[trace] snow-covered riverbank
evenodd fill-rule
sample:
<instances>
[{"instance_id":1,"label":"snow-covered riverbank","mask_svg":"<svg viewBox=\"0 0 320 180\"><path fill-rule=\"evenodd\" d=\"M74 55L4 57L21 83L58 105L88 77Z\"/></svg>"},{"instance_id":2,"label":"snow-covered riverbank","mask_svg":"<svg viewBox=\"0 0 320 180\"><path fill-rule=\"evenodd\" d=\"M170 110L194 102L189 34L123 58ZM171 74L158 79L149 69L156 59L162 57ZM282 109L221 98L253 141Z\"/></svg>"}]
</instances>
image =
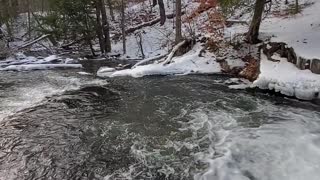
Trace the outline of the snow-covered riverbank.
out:
<instances>
[{"instance_id":1,"label":"snow-covered riverbank","mask_svg":"<svg viewBox=\"0 0 320 180\"><path fill-rule=\"evenodd\" d=\"M0 71L28 71L37 70L58 69L77 69L82 68L82 65L76 60L68 58L63 58L56 55L52 55L44 58L42 57L25 56L23 53L18 53L13 56L8 58L4 61L0 61Z\"/></svg>"}]
</instances>

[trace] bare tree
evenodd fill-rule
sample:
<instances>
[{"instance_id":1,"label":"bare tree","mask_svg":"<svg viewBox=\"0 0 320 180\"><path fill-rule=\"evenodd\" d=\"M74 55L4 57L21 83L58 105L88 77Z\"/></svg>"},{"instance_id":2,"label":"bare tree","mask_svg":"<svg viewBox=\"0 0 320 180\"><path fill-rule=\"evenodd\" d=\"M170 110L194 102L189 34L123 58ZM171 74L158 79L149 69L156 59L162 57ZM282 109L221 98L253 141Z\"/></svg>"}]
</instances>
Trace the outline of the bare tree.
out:
<instances>
[{"instance_id":1,"label":"bare tree","mask_svg":"<svg viewBox=\"0 0 320 180\"><path fill-rule=\"evenodd\" d=\"M109 28L109 24L107 16L106 9L105 5L104 0L99 0L101 8L100 7L102 18L102 23L104 35L105 47L105 52L111 52L111 42Z\"/></svg>"},{"instance_id":2,"label":"bare tree","mask_svg":"<svg viewBox=\"0 0 320 180\"><path fill-rule=\"evenodd\" d=\"M28 18L28 35L30 39L31 37L31 9L30 0L28 0L26 1L27 5L27 9L28 13L27 12Z\"/></svg>"},{"instance_id":3,"label":"bare tree","mask_svg":"<svg viewBox=\"0 0 320 180\"><path fill-rule=\"evenodd\" d=\"M254 15L250 25L249 30L246 36L247 43L248 42L253 44L258 43L261 41L258 39L260 27L262 19L263 11L264 13L265 1L267 0L256 0L255 5L254 11Z\"/></svg>"},{"instance_id":4,"label":"bare tree","mask_svg":"<svg viewBox=\"0 0 320 180\"><path fill-rule=\"evenodd\" d=\"M158 0L159 7L160 11L160 24L163 25L164 25L164 24L166 20L165 6L164 5L163 0Z\"/></svg>"},{"instance_id":5,"label":"bare tree","mask_svg":"<svg viewBox=\"0 0 320 180\"><path fill-rule=\"evenodd\" d=\"M299 13L299 1L297 0L295 0L295 12L296 14Z\"/></svg>"},{"instance_id":6,"label":"bare tree","mask_svg":"<svg viewBox=\"0 0 320 180\"><path fill-rule=\"evenodd\" d=\"M109 52L111 52L111 42L109 29L109 25L106 13L105 5L103 0L97 0L95 1L96 15L96 33L98 37L101 51L102 54Z\"/></svg>"},{"instance_id":7,"label":"bare tree","mask_svg":"<svg viewBox=\"0 0 320 180\"><path fill-rule=\"evenodd\" d=\"M112 22L113 20L114 22L115 18L113 8L112 0L107 0L107 2L109 9Z\"/></svg>"},{"instance_id":8,"label":"bare tree","mask_svg":"<svg viewBox=\"0 0 320 180\"><path fill-rule=\"evenodd\" d=\"M96 28L95 26L97 37L98 37L101 53L104 54L105 52L106 47L105 42L103 36L103 32L102 28L103 29L101 21L101 7L99 1L101 0L95 0L96 16Z\"/></svg>"},{"instance_id":9,"label":"bare tree","mask_svg":"<svg viewBox=\"0 0 320 180\"><path fill-rule=\"evenodd\" d=\"M141 53L142 59L145 59L145 54L143 49L143 45L141 32L138 32L135 34L137 43Z\"/></svg>"}]
</instances>

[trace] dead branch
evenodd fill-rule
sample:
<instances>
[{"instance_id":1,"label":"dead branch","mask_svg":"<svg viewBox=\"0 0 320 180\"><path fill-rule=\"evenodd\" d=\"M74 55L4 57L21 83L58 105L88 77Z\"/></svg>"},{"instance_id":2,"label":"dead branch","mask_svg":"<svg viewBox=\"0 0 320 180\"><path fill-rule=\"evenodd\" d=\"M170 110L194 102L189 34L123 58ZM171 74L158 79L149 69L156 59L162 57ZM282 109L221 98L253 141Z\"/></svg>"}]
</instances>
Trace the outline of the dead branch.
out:
<instances>
[{"instance_id":1,"label":"dead branch","mask_svg":"<svg viewBox=\"0 0 320 180\"><path fill-rule=\"evenodd\" d=\"M187 41L185 40L181 42L174 47L166 59L163 63L163 65L169 64L176 53L179 49L187 43Z\"/></svg>"},{"instance_id":2,"label":"dead branch","mask_svg":"<svg viewBox=\"0 0 320 180\"><path fill-rule=\"evenodd\" d=\"M51 35L49 34L45 34L47 35L42 35L42 36L36 39L31 41L32 42L28 42L18 48L18 50L28 47L40 41L49 37Z\"/></svg>"},{"instance_id":3,"label":"dead branch","mask_svg":"<svg viewBox=\"0 0 320 180\"><path fill-rule=\"evenodd\" d=\"M81 39L76 40L67 44L62 45L61 48L65 49L69 49L69 47L79 43L85 40L85 38L81 38Z\"/></svg>"}]
</instances>

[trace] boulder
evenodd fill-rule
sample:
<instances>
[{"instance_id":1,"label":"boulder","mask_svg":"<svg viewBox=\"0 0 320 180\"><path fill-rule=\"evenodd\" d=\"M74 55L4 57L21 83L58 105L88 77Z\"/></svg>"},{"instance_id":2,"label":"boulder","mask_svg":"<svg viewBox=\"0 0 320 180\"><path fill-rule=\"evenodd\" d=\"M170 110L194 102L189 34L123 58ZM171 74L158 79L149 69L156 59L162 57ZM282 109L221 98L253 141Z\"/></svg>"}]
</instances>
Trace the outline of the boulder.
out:
<instances>
[{"instance_id":1,"label":"boulder","mask_svg":"<svg viewBox=\"0 0 320 180\"><path fill-rule=\"evenodd\" d=\"M311 62L311 68L310 68L313 73L320 74L320 60L318 59L313 59Z\"/></svg>"}]
</instances>

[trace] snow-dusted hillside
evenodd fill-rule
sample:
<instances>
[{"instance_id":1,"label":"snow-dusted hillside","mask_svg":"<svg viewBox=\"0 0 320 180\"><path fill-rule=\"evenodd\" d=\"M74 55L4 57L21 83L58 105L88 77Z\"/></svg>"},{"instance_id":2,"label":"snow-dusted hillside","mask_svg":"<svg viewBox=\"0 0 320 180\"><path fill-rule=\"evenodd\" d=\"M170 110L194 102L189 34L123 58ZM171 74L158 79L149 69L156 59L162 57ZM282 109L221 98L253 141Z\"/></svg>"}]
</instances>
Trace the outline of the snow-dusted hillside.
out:
<instances>
[{"instance_id":1,"label":"snow-dusted hillside","mask_svg":"<svg viewBox=\"0 0 320 180\"><path fill-rule=\"evenodd\" d=\"M288 44L288 46L293 47L298 56L301 56L305 58L311 59L315 58L320 59L320 50L319 52L320 44L320 1L316 0L305 0L299 2L306 5L306 6L299 14L295 15L280 17L271 17L264 20L262 24L261 30L262 36L271 37L270 41L279 42L284 42Z\"/></svg>"},{"instance_id":2,"label":"snow-dusted hillside","mask_svg":"<svg viewBox=\"0 0 320 180\"><path fill-rule=\"evenodd\" d=\"M292 47L297 56L298 63L300 57L312 60L313 59L320 59L320 53L319 49L320 45L320 1L314 0L300 0L301 12L294 14L292 12L293 5L295 1L289 0L289 5L285 5L282 1L278 5L273 5L271 11L262 21L260 32L260 39L273 42L282 42L286 43L288 47ZM260 71L261 73L258 78L253 84L252 87L258 87L264 89L274 90L288 96L294 96L300 99L311 100L309 99L320 98L319 94L320 90L320 75L314 74L309 70L301 70L293 64L288 62L287 58L282 58L275 54L272 58L281 61L277 62L269 61L266 56L262 54L261 57ZM226 29L226 37L234 36L248 31L248 25L238 24ZM250 17L247 13L237 19L238 20L250 21Z\"/></svg>"},{"instance_id":3,"label":"snow-dusted hillside","mask_svg":"<svg viewBox=\"0 0 320 180\"><path fill-rule=\"evenodd\" d=\"M288 46L293 48L298 58L301 57L309 59L320 59L320 50L319 52L320 44L320 1L310 0L300 1L305 7L299 14L281 17L272 16L263 21L261 30L262 34L262 37L269 37L271 42L284 42L288 44ZM311 100L309 99L320 98L320 75L313 74L310 70L299 70L296 66L291 63L287 62L287 60L279 57L272 57L281 61L279 62L274 62L268 61L264 55L262 55L261 62L261 73L258 79L255 81L254 86L260 87L260 88L273 90L289 96L294 96L300 99ZM280 8L280 12L285 10Z\"/></svg>"}]
</instances>

